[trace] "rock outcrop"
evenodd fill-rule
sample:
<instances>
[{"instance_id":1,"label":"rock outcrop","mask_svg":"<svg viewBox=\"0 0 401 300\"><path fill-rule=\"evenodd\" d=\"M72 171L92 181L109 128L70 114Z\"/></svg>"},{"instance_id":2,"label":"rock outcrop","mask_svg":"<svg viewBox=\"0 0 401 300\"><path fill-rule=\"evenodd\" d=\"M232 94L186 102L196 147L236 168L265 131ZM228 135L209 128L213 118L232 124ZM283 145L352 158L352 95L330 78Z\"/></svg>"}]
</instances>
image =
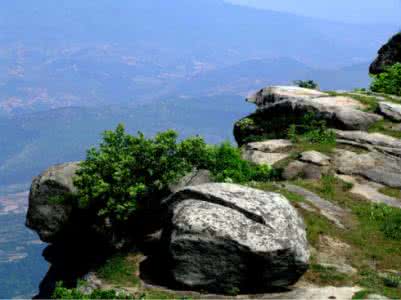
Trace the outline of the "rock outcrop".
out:
<instances>
[{"instance_id":1,"label":"rock outcrop","mask_svg":"<svg viewBox=\"0 0 401 300\"><path fill-rule=\"evenodd\" d=\"M392 37L386 44L382 46L378 53L378 56L371 65L369 71L372 74L377 74L381 73L388 67L397 63L401 63L401 32Z\"/></svg>"},{"instance_id":2,"label":"rock outcrop","mask_svg":"<svg viewBox=\"0 0 401 300\"><path fill-rule=\"evenodd\" d=\"M292 147L292 143L288 140L278 139L280 140L271 140L260 142L256 142L250 143L246 145L242 148L242 156L244 159L257 164L263 164L272 165L287 158L289 154L285 152Z\"/></svg>"},{"instance_id":3,"label":"rock outcrop","mask_svg":"<svg viewBox=\"0 0 401 300\"><path fill-rule=\"evenodd\" d=\"M384 118L376 114L363 111L363 105L354 99L345 97L330 97L326 94L318 91L289 86L291 87L278 86L263 89L246 100L257 105L257 111L249 116L239 121L235 124L234 131L235 138L239 145L251 142L256 138L283 138L291 124L301 124L306 114L311 114L316 120L324 120L329 127L345 130L367 130L372 124Z\"/></svg>"},{"instance_id":4,"label":"rock outcrop","mask_svg":"<svg viewBox=\"0 0 401 300\"><path fill-rule=\"evenodd\" d=\"M226 292L252 288L258 290L267 290L274 287L284 287L295 283L308 268L309 253L304 224L296 211L283 196L275 193L269 193L232 184L207 184L194 187L188 187L179 191L167 199L164 204L169 207L170 212L163 235L171 268L171 273L175 281L186 287L219 292Z\"/></svg>"},{"instance_id":5,"label":"rock outcrop","mask_svg":"<svg viewBox=\"0 0 401 300\"><path fill-rule=\"evenodd\" d=\"M379 113L383 115L387 118L392 120L396 122L401 122L401 104L398 104L390 102L384 102L384 101L379 103Z\"/></svg>"},{"instance_id":6,"label":"rock outcrop","mask_svg":"<svg viewBox=\"0 0 401 300\"><path fill-rule=\"evenodd\" d=\"M26 225L38 233L42 241L49 243L56 241L62 234L66 232L71 224L71 218L73 207L72 203L67 200L76 193L76 189L73 183L73 178L76 172L79 168L79 162L73 162L54 166L48 169L34 179L31 186L29 198L29 206L26 221Z\"/></svg>"}]
</instances>

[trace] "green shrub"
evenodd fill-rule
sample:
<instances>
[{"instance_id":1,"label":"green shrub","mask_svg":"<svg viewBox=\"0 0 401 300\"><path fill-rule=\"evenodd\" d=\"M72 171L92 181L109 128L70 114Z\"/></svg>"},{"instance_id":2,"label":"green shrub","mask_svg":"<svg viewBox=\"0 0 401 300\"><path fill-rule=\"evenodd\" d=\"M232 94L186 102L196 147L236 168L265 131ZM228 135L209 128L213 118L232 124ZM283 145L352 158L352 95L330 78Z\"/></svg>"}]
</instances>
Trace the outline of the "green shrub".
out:
<instances>
[{"instance_id":1,"label":"green shrub","mask_svg":"<svg viewBox=\"0 0 401 300\"><path fill-rule=\"evenodd\" d=\"M119 125L115 131L106 131L99 149L92 148L87 153L87 158L81 165L74 182L78 189L79 206L94 209L98 215L107 218L111 221L125 221L133 215L139 205L148 205L152 196L158 195L167 189L168 185L176 180L191 169L190 161L193 157L184 158L188 149L181 149L181 145L177 143L177 134L173 131L168 131L158 134L152 139L148 139L140 132L136 137L126 134L123 126ZM190 147L191 142L200 143L196 138L186 143L185 148Z\"/></svg>"},{"instance_id":2,"label":"green shrub","mask_svg":"<svg viewBox=\"0 0 401 300\"><path fill-rule=\"evenodd\" d=\"M401 209L396 208L388 206L384 204L375 204L371 206L370 215L371 219L379 223L380 229L388 239L401 240Z\"/></svg>"},{"instance_id":3,"label":"green shrub","mask_svg":"<svg viewBox=\"0 0 401 300\"><path fill-rule=\"evenodd\" d=\"M394 274L387 274L383 279L383 284L388 287L395 288L397 288L401 283L401 277Z\"/></svg>"},{"instance_id":4,"label":"green shrub","mask_svg":"<svg viewBox=\"0 0 401 300\"><path fill-rule=\"evenodd\" d=\"M389 94L397 95L401 96L401 63L397 63L386 69L383 73L377 75L373 75L373 81L370 88L374 92L384 93Z\"/></svg>"},{"instance_id":5,"label":"green shrub","mask_svg":"<svg viewBox=\"0 0 401 300\"><path fill-rule=\"evenodd\" d=\"M301 121L298 125L293 124L288 128L287 137L294 142L299 142L299 141L312 143L317 144L329 144L336 145L336 137L334 131L327 128L326 122L324 120L320 120L312 113L306 113L303 117Z\"/></svg>"},{"instance_id":6,"label":"green shrub","mask_svg":"<svg viewBox=\"0 0 401 300\"><path fill-rule=\"evenodd\" d=\"M54 299L133 299L135 298L128 294L118 293L113 290L94 290L91 294L85 295L77 289L70 289L63 287L63 282L58 282L54 291L51 298Z\"/></svg>"},{"instance_id":7,"label":"green shrub","mask_svg":"<svg viewBox=\"0 0 401 300\"><path fill-rule=\"evenodd\" d=\"M311 89L318 89L318 84L312 80L297 80L293 83L299 87Z\"/></svg>"},{"instance_id":8,"label":"green shrub","mask_svg":"<svg viewBox=\"0 0 401 300\"><path fill-rule=\"evenodd\" d=\"M270 166L258 166L242 159L240 150L229 143L224 143L217 146L207 145L201 137L193 137L177 142L178 134L170 130L158 134L153 138L147 139L141 132L136 136L128 135L120 124L115 131L106 131L102 142L98 148L93 148L88 151L86 160L82 163L74 182L78 189L78 203L81 208L85 208L95 212L97 216L109 220L112 225L124 223L133 216L138 209L158 204L151 201L158 201L168 193L168 186L194 168L210 170L217 181L227 181L240 183L254 180L257 181L270 179L277 174Z\"/></svg>"}]
</instances>

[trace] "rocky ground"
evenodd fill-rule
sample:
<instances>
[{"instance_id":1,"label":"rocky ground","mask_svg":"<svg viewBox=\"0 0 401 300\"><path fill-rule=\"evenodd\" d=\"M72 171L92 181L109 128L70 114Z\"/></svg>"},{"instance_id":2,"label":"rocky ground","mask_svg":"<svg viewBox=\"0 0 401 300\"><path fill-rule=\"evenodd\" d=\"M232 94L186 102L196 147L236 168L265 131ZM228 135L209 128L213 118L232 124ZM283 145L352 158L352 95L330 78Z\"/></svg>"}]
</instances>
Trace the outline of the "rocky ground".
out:
<instances>
[{"instance_id":1,"label":"rocky ground","mask_svg":"<svg viewBox=\"0 0 401 300\"><path fill-rule=\"evenodd\" d=\"M372 299L401 298L401 237L399 233L401 216L401 103L400 97L362 92L323 92L293 87L270 87L262 90L247 100L257 105L256 112L236 123L234 132L244 158L258 164L268 164L282 171L282 180L274 182L249 182L245 186L211 183L207 171L190 174L176 187L172 187L172 196L163 202L169 211L166 225L163 231L148 236L145 241L130 251L113 256L85 276L86 282L79 288L85 292L95 289L115 289L150 298L180 298L185 296L193 298L336 299L367 298ZM74 191L71 176L78 166L74 163L51 168L33 182L27 224L36 230L45 241L53 243L66 227L71 226L71 208L46 196ZM166 261L170 262L168 275L161 271ZM304 126L308 130L292 131L293 125ZM177 285L168 285L168 276L172 276ZM314 118L305 123L305 116L313 114ZM266 281L270 284L270 292L266 294ZM201 292L188 291L191 287Z\"/></svg>"}]
</instances>

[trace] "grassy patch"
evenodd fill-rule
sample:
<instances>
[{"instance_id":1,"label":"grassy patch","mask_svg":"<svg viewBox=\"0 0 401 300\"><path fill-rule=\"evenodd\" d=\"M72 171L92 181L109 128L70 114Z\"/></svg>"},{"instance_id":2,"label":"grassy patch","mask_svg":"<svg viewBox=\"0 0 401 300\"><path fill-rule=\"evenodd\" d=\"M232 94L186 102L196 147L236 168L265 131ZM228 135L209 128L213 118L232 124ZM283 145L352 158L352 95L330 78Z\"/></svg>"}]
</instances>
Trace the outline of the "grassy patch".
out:
<instances>
[{"instance_id":1,"label":"grassy patch","mask_svg":"<svg viewBox=\"0 0 401 300\"><path fill-rule=\"evenodd\" d=\"M118 254L106 261L106 263L99 268L96 273L100 278L104 280L108 283L121 286L136 286L140 283L137 273L138 258L135 255L131 254L128 255Z\"/></svg>"},{"instance_id":2,"label":"grassy patch","mask_svg":"<svg viewBox=\"0 0 401 300\"><path fill-rule=\"evenodd\" d=\"M312 246L318 248L320 235L328 235L339 239L350 245L352 249L349 259L351 265L361 271L352 279L354 284L358 284L378 294L382 294L392 298L401 298L401 288L388 287L388 282L378 275L381 271L390 269L401 270L401 210L388 207L384 205L374 205L362 198L351 194L347 191L348 189L341 180L329 178L329 179L319 181L305 180L297 180L295 183L316 193L322 197L339 205L350 210L355 219L350 221L347 229L342 229L337 227L322 216L310 212L302 211L303 216L307 226L308 239ZM307 276L319 282L321 278L315 274L315 276ZM312 275L317 271L312 270Z\"/></svg>"},{"instance_id":3,"label":"grassy patch","mask_svg":"<svg viewBox=\"0 0 401 300\"><path fill-rule=\"evenodd\" d=\"M318 264L311 264L310 268L305 276L305 278L312 282L321 286L329 285L332 286L343 286L351 283L351 278L346 274L338 272L335 268L323 266Z\"/></svg>"},{"instance_id":4,"label":"grassy patch","mask_svg":"<svg viewBox=\"0 0 401 300\"><path fill-rule=\"evenodd\" d=\"M352 299L356 300L360 300L367 299L370 294L371 294L373 293L369 290L362 290L358 292L353 295Z\"/></svg>"},{"instance_id":5,"label":"grassy patch","mask_svg":"<svg viewBox=\"0 0 401 300\"><path fill-rule=\"evenodd\" d=\"M370 127L367 132L374 133L376 132L391 136L395 138L401 139L401 131L397 130L392 130L391 127L394 123L391 122L387 120L383 120L379 121L370 126Z\"/></svg>"},{"instance_id":6,"label":"grassy patch","mask_svg":"<svg viewBox=\"0 0 401 300\"><path fill-rule=\"evenodd\" d=\"M379 192L386 195L394 198L398 198L401 199L401 190L399 189L392 188L388 187L384 187L380 189L379 188Z\"/></svg>"},{"instance_id":7,"label":"grassy patch","mask_svg":"<svg viewBox=\"0 0 401 300\"><path fill-rule=\"evenodd\" d=\"M248 184L248 186L262 190L270 192L274 192L282 194L285 197L290 201L293 202L304 202L305 198L302 196L288 191L284 188L280 187L279 184L277 184L269 182L261 183L263 182L253 182L255 183Z\"/></svg>"}]
</instances>

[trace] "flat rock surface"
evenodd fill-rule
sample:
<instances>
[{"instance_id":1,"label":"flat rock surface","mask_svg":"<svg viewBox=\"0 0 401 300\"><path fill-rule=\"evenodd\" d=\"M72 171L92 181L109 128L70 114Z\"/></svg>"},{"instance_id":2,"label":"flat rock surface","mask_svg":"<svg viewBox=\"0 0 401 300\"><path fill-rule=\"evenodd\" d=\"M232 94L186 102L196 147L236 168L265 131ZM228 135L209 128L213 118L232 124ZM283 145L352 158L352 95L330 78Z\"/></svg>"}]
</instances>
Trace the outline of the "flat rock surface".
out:
<instances>
[{"instance_id":1,"label":"flat rock surface","mask_svg":"<svg viewBox=\"0 0 401 300\"><path fill-rule=\"evenodd\" d=\"M349 214L346 210L320 197L314 193L308 190L298 186L291 184L286 183L284 186L286 190L304 197L305 200L313 205L319 209L321 214L325 217L331 221L336 225L341 228L345 228L343 221Z\"/></svg>"},{"instance_id":2,"label":"flat rock surface","mask_svg":"<svg viewBox=\"0 0 401 300\"><path fill-rule=\"evenodd\" d=\"M301 153L301 155L300 160L306 162L322 166L326 166L330 165L330 160L332 159L328 156L317 151L315 151L311 150L313 151L308 151Z\"/></svg>"},{"instance_id":3,"label":"flat rock surface","mask_svg":"<svg viewBox=\"0 0 401 300\"><path fill-rule=\"evenodd\" d=\"M247 98L247 101L251 103L255 103L259 109L263 108L270 104L274 104L283 100L293 99L298 100L305 99L309 99L328 96L328 94L312 89L308 89L295 86L271 86L273 87L268 87L261 90L255 94Z\"/></svg>"},{"instance_id":4,"label":"flat rock surface","mask_svg":"<svg viewBox=\"0 0 401 300\"><path fill-rule=\"evenodd\" d=\"M401 188L401 158L387 155L379 152L370 152L358 154L351 151L340 149L336 149L334 152L333 163L334 167L340 174L351 175L359 175L371 181L395 188Z\"/></svg>"},{"instance_id":5,"label":"flat rock surface","mask_svg":"<svg viewBox=\"0 0 401 300\"><path fill-rule=\"evenodd\" d=\"M397 199L386 195L379 192L379 189L384 186L373 182L370 182L366 180L357 180L355 177L346 175L339 175L338 177L342 180L353 184L352 188L349 192L354 194L359 195L374 203L383 203L393 207L401 208L401 199Z\"/></svg>"},{"instance_id":6,"label":"flat rock surface","mask_svg":"<svg viewBox=\"0 0 401 300\"><path fill-rule=\"evenodd\" d=\"M259 142L255 142L247 144L245 147L248 150L255 150L263 152L271 153L280 152L286 150L287 150L293 146L293 144L291 141L284 139L275 139L273 140L268 140Z\"/></svg>"},{"instance_id":7,"label":"flat rock surface","mask_svg":"<svg viewBox=\"0 0 401 300\"><path fill-rule=\"evenodd\" d=\"M328 106L339 106L348 107L354 109L364 109L367 107L360 102L350 97L344 96L334 96L332 97L322 97L316 98L312 101Z\"/></svg>"},{"instance_id":8,"label":"flat rock surface","mask_svg":"<svg viewBox=\"0 0 401 300\"><path fill-rule=\"evenodd\" d=\"M348 140L361 144L362 144L392 148L401 148L401 140L390 136L379 133L370 133L363 131L347 131L335 130L336 137L339 139Z\"/></svg>"},{"instance_id":9,"label":"flat rock surface","mask_svg":"<svg viewBox=\"0 0 401 300\"><path fill-rule=\"evenodd\" d=\"M289 154L283 153L268 153L260 151L254 150L248 150L246 149L242 151L242 155L243 159L247 160L253 163L261 165L272 165L289 157Z\"/></svg>"}]
</instances>

